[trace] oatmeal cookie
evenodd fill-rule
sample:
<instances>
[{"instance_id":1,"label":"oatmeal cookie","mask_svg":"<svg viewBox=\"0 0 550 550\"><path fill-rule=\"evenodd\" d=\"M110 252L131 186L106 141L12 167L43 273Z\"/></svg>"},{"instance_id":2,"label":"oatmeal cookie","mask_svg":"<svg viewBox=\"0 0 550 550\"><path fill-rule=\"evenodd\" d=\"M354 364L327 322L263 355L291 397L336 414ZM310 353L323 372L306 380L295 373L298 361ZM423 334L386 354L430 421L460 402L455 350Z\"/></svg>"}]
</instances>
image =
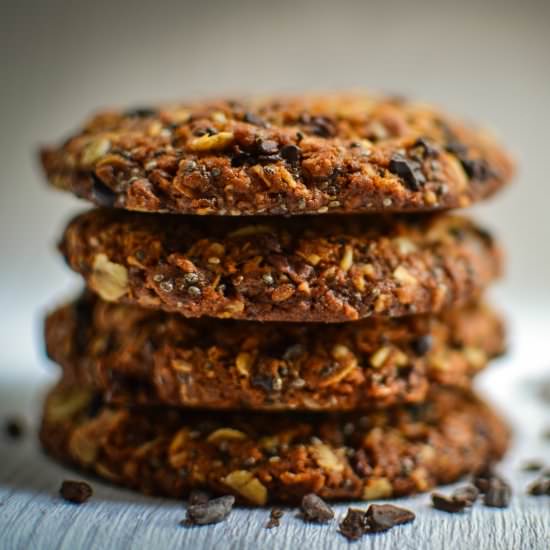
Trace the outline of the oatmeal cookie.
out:
<instances>
[{"instance_id":1,"label":"oatmeal cookie","mask_svg":"<svg viewBox=\"0 0 550 550\"><path fill-rule=\"evenodd\" d=\"M62 383L50 393L46 401L40 437L46 451L58 459L93 472L111 482L150 494L183 498L194 489L205 489L215 494L234 494L241 503L259 506L272 502L298 503L304 495L313 492L328 500L357 499L379 499L426 491L438 484L450 483L465 475L482 469L502 456L508 444L508 429L502 420L485 404L470 393L440 388L431 393L427 403L387 409L374 413L323 414L237 413L186 410L167 407L127 407L104 404L98 395L82 386L68 386Z\"/></svg>"},{"instance_id":2,"label":"oatmeal cookie","mask_svg":"<svg viewBox=\"0 0 550 550\"><path fill-rule=\"evenodd\" d=\"M165 404L213 409L312 410L334 411L381 408L399 403L423 401L432 385L469 387L473 376L487 365L488 360L504 352L504 329L500 317L485 305L473 304L432 317L427 315L382 319L368 319L340 324L266 323L205 318L187 319L181 315L104 301L88 292L77 300L51 313L46 320L46 344L49 357L61 366L66 380L95 387L113 403Z\"/></svg>"},{"instance_id":3,"label":"oatmeal cookie","mask_svg":"<svg viewBox=\"0 0 550 550\"><path fill-rule=\"evenodd\" d=\"M329 216L281 218L243 218L195 217L143 214L110 209L96 209L76 217L66 228L60 247L70 267L84 277L88 286L105 300L129 303L183 314L188 317L209 316L260 321L335 322L354 320L371 316L385 317L437 312L472 301L500 274L501 260L500 249L489 234L465 218L443 215L377 217L367 216Z\"/></svg>"},{"instance_id":4,"label":"oatmeal cookie","mask_svg":"<svg viewBox=\"0 0 550 550\"><path fill-rule=\"evenodd\" d=\"M209 101L100 113L86 122L83 127L60 145L42 149L42 165L51 185L70 191L99 205L140 211L216 215L279 215L376 212L414 212L463 207L493 194L511 179L514 170L512 160L489 133L459 121L427 105L396 98L365 94L333 93L333 94Z\"/></svg>"}]
</instances>

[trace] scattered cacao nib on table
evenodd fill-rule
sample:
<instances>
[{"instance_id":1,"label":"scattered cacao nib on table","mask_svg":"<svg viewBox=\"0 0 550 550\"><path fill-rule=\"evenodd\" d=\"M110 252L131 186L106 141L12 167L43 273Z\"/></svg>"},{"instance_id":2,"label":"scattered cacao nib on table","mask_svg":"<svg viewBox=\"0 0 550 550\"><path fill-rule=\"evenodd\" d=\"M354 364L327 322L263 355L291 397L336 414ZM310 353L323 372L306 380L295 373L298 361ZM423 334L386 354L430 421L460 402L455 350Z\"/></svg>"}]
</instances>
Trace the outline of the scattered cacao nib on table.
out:
<instances>
[{"instance_id":1,"label":"scattered cacao nib on table","mask_svg":"<svg viewBox=\"0 0 550 550\"><path fill-rule=\"evenodd\" d=\"M271 529L280 525L280 520L284 514L284 510L276 507L271 509L270 513L270 517L268 522L266 525L266 529Z\"/></svg>"},{"instance_id":2,"label":"scattered cacao nib on table","mask_svg":"<svg viewBox=\"0 0 550 550\"><path fill-rule=\"evenodd\" d=\"M235 497L231 495L227 495L218 498L194 504L190 504L187 508L187 517L180 523L185 526L200 525L206 525L218 523L226 519L230 513L235 502Z\"/></svg>"},{"instance_id":3,"label":"scattered cacao nib on table","mask_svg":"<svg viewBox=\"0 0 550 550\"><path fill-rule=\"evenodd\" d=\"M24 421L21 418L13 416L6 419L4 423L4 433L7 439L15 440L20 439L26 435L26 429Z\"/></svg>"},{"instance_id":4,"label":"scattered cacao nib on table","mask_svg":"<svg viewBox=\"0 0 550 550\"><path fill-rule=\"evenodd\" d=\"M538 478L527 487L527 494L534 496L550 496L550 477L542 476Z\"/></svg>"},{"instance_id":5,"label":"scattered cacao nib on table","mask_svg":"<svg viewBox=\"0 0 550 550\"><path fill-rule=\"evenodd\" d=\"M465 508L470 507L474 504L478 497L480 491L474 486L468 485L457 489L449 496L444 495L440 493L435 492L431 495L433 507L439 510L451 513L458 513L464 511Z\"/></svg>"},{"instance_id":6,"label":"scattered cacao nib on table","mask_svg":"<svg viewBox=\"0 0 550 550\"><path fill-rule=\"evenodd\" d=\"M433 508L450 513L458 513L463 512L466 506L464 502L459 500L455 500L452 496L447 496L440 493L432 493L431 497L432 503Z\"/></svg>"},{"instance_id":7,"label":"scattered cacao nib on table","mask_svg":"<svg viewBox=\"0 0 550 550\"><path fill-rule=\"evenodd\" d=\"M366 515L367 532L384 532L396 526L412 522L416 516L412 511L389 504L371 504L367 510Z\"/></svg>"},{"instance_id":8,"label":"scattered cacao nib on table","mask_svg":"<svg viewBox=\"0 0 550 550\"><path fill-rule=\"evenodd\" d=\"M550 468L545 468L540 470L537 478L532 482L528 486L526 491L528 495L535 496L543 496L545 495L550 496Z\"/></svg>"},{"instance_id":9,"label":"scattered cacao nib on table","mask_svg":"<svg viewBox=\"0 0 550 550\"><path fill-rule=\"evenodd\" d=\"M349 508L347 514L340 524L339 529L340 533L350 540L357 540L367 533L379 533L387 531L396 526L412 522L416 516L412 511L389 504L371 504L367 510Z\"/></svg>"},{"instance_id":10,"label":"scattered cacao nib on table","mask_svg":"<svg viewBox=\"0 0 550 550\"><path fill-rule=\"evenodd\" d=\"M491 480L487 489L484 494L484 504L489 507L504 508L508 507L510 502L512 493L510 485L499 477L496 477Z\"/></svg>"},{"instance_id":11,"label":"scattered cacao nib on table","mask_svg":"<svg viewBox=\"0 0 550 550\"><path fill-rule=\"evenodd\" d=\"M462 501L466 503L469 506L473 505L477 499L479 495L479 491L476 486L470 485L466 485L456 489L453 493L452 496L455 500Z\"/></svg>"},{"instance_id":12,"label":"scattered cacao nib on table","mask_svg":"<svg viewBox=\"0 0 550 550\"><path fill-rule=\"evenodd\" d=\"M490 467L474 476L473 483L484 497L483 500L484 505L489 507L504 508L508 507L511 499L512 490L509 484Z\"/></svg>"},{"instance_id":13,"label":"scattered cacao nib on table","mask_svg":"<svg viewBox=\"0 0 550 550\"><path fill-rule=\"evenodd\" d=\"M208 502L210 498L209 494L204 491L199 490L195 490L190 493L188 500L188 505L204 504Z\"/></svg>"},{"instance_id":14,"label":"scattered cacao nib on table","mask_svg":"<svg viewBox=\"0 0 550 550\"><path fill-rule=\"evenodd\" d=\"M88 483L81 481L66 480L63 481L59 492L64 500L77 504L81 504L87 501L92 496L93 492L92 487Z\"/></svg>"},{"instance_id":15,"label":"scattered cacao nib on table","mask_svg":"<svg viewBox=\"0 0 550 550\"><path fill-rule=\"evenodd\" d=\"M494 480L498 479L504 483L505 483L499 474L497 474L491 466L479 471L473 476L472 480L472 484L478 489L481 494L485 494Z\"/></svg>"},{"instance_id":16,"label":"scattered cacao nib on table","mask_svg":"<svg viewBox=\"0 0 550 550\"><path fill-rule=\"evenodd\" d=\"M339 532L349 540L352 541L357 540L363 536L366 532L366 511L358 509L349 508L345 517L339 525Z\"/></svg>"},{"instance_id":17,"label":"scattered cacao nib on table","mask_svg":"<svg viewBox=\"0 0 550 550\"><path fill-rule=\"evenodd\" d=\"M310 493L303 497L301 505L302 517L304 521L320 523L325 523L334 518L334 512L330 506L320 497L314 493Z\"/></svg>"},{"instance_id":18,"label":"scattered cacao nib on table","mask_svg":"<svg viewBox=\"0 0 550 550\"><path fill-rule=\"evenodd\" d=\"M537 472L543 470L545 466L544 462L541 460L535 459L531 459L526 461L521 465L521 470L525 472Z\"/></svg>"}]
</instances>

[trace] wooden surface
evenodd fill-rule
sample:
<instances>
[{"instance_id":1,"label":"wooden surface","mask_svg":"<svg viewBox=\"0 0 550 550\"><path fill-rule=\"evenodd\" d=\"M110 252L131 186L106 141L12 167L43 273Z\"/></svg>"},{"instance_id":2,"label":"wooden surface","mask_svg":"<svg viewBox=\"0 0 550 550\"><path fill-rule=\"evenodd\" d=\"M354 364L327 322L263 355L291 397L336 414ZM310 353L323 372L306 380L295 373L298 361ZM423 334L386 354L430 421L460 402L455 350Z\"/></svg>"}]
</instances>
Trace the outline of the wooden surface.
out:
<instances>
[{"instance_id":1,"label":"wooden surface","mask_svg":"<svg viewBox=\"0 0 550 550\"><path fill-rule=\"evenodd\" d=\"M227 522L215 526L186 528L177 525L185 515L183 503L143 497L108 485L58 466L42 454L33 435L29 434L23 440L16 442L0 441L0 550L36 549L45 550L181 548L265 549L329 549L348 548L349 544L337 531L337 519L326 526L305 525L291 509L283 516L280 527L269 531L263 528L268 518L268 510L235 510ZM355 547L383 549L437 549L550 550L550 497L525 496L525 487L535 475L522 472L519 467L523 459L545 458L550 466L550 444L540 437L541 428L550 425L550 404L544 404L539 395L550 359L542 333L548 334L546 320L538 319L525 324L514 342L514 351L508 359L496 365L477 383L508 416L516 432L514 446L501 470L513 483L515 492L511 507L506 510L495 510L476 505L470 513L452 515L430 508L428 494L395 502L414 510L418 517L413 524L397 528L385 534L364 537ZM12 369L0 369L0 419L17 412L23 415L35 429L38 417L41 397L51 378L43 375L32 383ZM88 479L94 486L94 498L80 507L61 501L57 493L61 481L67 478ZM338 519L345 513L346 504L336 506ZM355 503L364 508L365 503Z\"/></svg>"}]
</instances>

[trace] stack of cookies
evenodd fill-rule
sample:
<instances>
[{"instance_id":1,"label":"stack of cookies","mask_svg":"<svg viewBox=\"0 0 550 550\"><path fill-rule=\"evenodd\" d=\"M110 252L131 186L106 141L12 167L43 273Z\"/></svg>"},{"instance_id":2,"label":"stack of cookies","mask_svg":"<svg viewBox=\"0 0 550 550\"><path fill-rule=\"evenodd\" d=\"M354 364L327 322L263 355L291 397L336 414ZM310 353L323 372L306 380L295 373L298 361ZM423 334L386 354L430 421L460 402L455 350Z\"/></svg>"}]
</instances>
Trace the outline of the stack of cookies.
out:
<instances>
[{"instance_id":1,"label":"stack of cookies","mask_svg":"<svg viewBox=\"0 0 550 550\"><path fill-rule=\"evenodd\" d=\"M52 312L46 320L47 353L63 370L63 378L46 400L41 436L44 447L54 457L92 471L113 482L151 494L184 497L196 488L235 496L243 503L294 502L311 491L327 499L373 499L417 493L486 467L504 454L508 439L507 425L471 390L472 378L505 349L503 321L482 299L483 290L501 274L501 253L491 234L469 219L444 212L491 196L513 176L512 161L488 134L455 120L430 107L390 97L336 94L317 96L223 100L99 114L60 146L43 150L42 162L50 184L93 202L97 206L70 221L59 247L69 266L84 278L87 289L74 301Z\"/></svg>"}]
</instances>

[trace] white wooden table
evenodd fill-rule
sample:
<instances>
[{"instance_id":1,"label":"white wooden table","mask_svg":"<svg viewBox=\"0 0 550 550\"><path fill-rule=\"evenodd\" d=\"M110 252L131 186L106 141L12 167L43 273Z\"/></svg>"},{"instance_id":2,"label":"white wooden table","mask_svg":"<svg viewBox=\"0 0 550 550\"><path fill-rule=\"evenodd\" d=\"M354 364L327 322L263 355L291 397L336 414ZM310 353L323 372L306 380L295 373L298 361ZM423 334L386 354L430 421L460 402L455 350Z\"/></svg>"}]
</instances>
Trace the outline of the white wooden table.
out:
<instances>
[{"instance_id":1,"label":"white wooden table","mask_svg":"<svg viewBox=\"0 0 550 550\"><path fill-rule=\"evenodd\" d=\"M235 510L226 522L214 526L185 528L177 524L185 515L183 502L149 498L116 488L61 467L43 455L33 434L17 442L0 441L0 550L84 550L216 548L225 549L332 549L347 548L351 545L337 531L337 523L347 509L346 505L337 505L337 518L327 526L305 525L291 509L282 518L280 527L270 530L263 528L268 519L268 510ZM388 533L364 537L353 546L364 548L412 550L435 549L550 550L550 497L525 496L525 487L535 475L522 472L519 466L524 459L544 458L550 466L550 443L539 436L543 426L550 426L550 404L545 404L537 397L544 379L550 383L550 350L547 340L550 335L548 321L543 311L539 316L517 314L511 355L491 368L479 381L479 386L507 415L516 431L515 444L501 470L513 484L515 492L510 508L503 510L489 509L478 504L468 513L452 515L431 509L428 495L394 501L413 510L418 516L413 524L396 528ZM7 365L0 365L0 420L13 413L23 414L34 429L38 418L41 397L52 376L44 375L32 383ZM61 501L57 492L62 480L67 478L88 479L95 489L93 498L81 507Z\"/></svg>"}]
</instances>

